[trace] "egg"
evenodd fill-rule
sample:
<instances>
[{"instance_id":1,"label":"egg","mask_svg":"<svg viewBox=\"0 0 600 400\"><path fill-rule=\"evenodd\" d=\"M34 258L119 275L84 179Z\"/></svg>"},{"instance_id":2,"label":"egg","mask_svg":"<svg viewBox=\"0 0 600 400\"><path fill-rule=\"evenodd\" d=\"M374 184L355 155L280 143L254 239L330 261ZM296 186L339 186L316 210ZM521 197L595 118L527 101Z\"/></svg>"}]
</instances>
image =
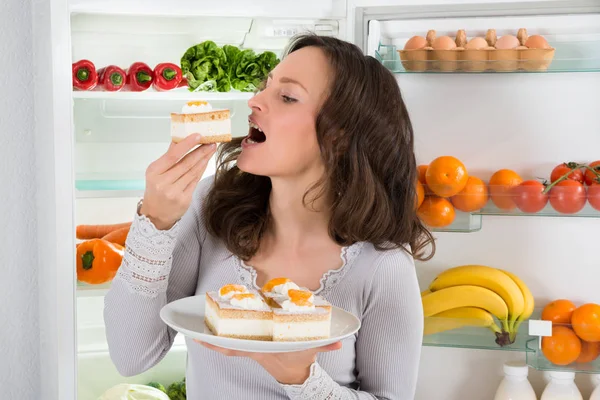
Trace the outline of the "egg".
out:
<instances>
[{"instance_id":1,"label":"egg","mask_svg":"<svg viewBox=\"0 0 600 400\"><path fill-rule=\"evenodd\" d=\"M516 36L510 35L505 35L497 39L495 46L498 49L514 49L520 45L519 41Z\"/></svg>"},{"instance_id":2,"label":"egg","mask_svg":"<svg viewBox=\"0 0 600 400\"><path fill-rule=\"evenodd\" d=\"M404 47L404 50L410 50L421 49L427 46L427 42L425 38L420 36L412 36L406 43Z\"/></svg>"},{"instance_id":3,"label":"egg","mask_svg":"<svg viewBox=\"0 0 600 400\"><path fill-rule=\"evenodd\" d=\"M455 41L448 36L440 36L442 37L437 37L433 42L432 47L437 50L449 50L453 49L457 47Z\"/></svg>"},{"instance_id":4,"label":"egg","mask_svg":"<svg viewBox=\"0 0 600 400\"><path fill-rule=\"evenodd\" d=\"M525 43L526 48L542 49L546 49L550 48L549 44L548 43L544 37L540 35L534 35L529 37Z\"/></svg>"},{"instance_id":5,"label":"egg","mask_svg":"<svg viewBox=\"0 0 600 400\"><path fill-rule=\"evenodd\" d=\"M487 42L484 38L480 37L475 37L471 39L470 39L467 44L466 43L465 49L473 49L477 50L482 49L489 46Z\"/></svg>"}]
</instances>

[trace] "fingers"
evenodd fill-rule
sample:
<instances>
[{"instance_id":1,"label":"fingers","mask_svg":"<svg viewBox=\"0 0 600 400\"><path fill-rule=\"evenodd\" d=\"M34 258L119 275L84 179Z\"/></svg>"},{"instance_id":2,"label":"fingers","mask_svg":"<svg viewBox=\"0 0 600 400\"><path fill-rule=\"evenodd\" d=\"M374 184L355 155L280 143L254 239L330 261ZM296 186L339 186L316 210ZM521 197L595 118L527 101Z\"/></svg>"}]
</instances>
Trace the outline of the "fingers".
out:
<instances>
[{"instance_id":1,"label":"fingers","mask_svg":"<svg viewBox=\"0 0 600 400\"><path fill-rule=\"evenodd\" d=\"M178 143L171 142L167 151L163 156L156 160L153 166L158 174L162 174L172 168L183 156L200 143L202 136L198 134L194 135L191 135L187 137L182 141Z\"/></svg>"},{"instance_id":2,"label":"fingers","mask_svg":"<svg viewBox=\"0 0 600 400\"><path fill-rule=\"evenodd\" d=\"M318 352L326 352L338 350L342 348L342 343L343 342L339 341L332 344L320 347L315 349Z\"/></svg>"},{"instance_id":3,"label":"fingers","mask_svg":"<svg viewBox=\"0 0 600 400\"><path fill-rule=\"evenodd\" d=\"M210 145L203 145L187 154L177 163L162 175L166 182L171 183L175 183L206 158L206 163L214 153L216 149L216 145L212 144Z\"/></svg>"},{"instance_id":4,"label":"fingers","mask_svg":"<svg viewBox=\"0 0 600 400\"><path fill-rule=\"evenodd\" d=\"M203 157L177 180L175 183L177 189L187 194L194 191L196 187L202 176L206 170L207 166L216 150L211 151Z\"/></svg>"}]
</instances>

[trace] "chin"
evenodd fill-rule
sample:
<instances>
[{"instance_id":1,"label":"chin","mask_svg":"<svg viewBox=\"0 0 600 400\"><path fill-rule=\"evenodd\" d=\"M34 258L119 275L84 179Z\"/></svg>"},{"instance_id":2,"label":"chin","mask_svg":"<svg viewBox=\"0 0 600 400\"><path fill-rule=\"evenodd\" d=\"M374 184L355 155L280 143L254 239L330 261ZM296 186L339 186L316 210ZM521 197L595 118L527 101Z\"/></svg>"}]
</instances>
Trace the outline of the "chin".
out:
<instances>
[{"instance_id":1,"label":"chin","mask_svg":"<svg viewBox=\"0 0 600 400\"><path fill-rule=\"evenodd\" d=\"M270 169L268 165L265 165L264 159L258 159L248 154L243 153L238 156L237 163L237 168L243 172L255 175L264 176L270 176L269 173Z\"/></svg>"}]
</instances>

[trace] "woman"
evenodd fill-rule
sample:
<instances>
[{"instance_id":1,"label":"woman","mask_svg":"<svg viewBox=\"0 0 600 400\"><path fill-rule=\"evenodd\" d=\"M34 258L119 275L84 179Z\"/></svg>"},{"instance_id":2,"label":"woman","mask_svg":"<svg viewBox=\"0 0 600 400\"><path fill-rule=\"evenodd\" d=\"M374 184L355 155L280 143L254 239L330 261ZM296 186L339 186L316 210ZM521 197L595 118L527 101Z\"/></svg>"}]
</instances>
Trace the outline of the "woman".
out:
<instances>
[{"instance_id":1,"label":"woman","mask_svg":"<svg viewBox=\"0 0 600 400\"><path fill-rule=\"evenodd\" d=\"M356 46L333 38L305 35L293 39L281 63L271 73L263 88L250 100L249 135L222 146L216 175L197 183L216 147L203 145L189 153L199 142L194 136L172 146L147 169L146 190L127 239L125 258L105 301L106 328L111 357L122 375L137 375L158 363L171 347L176 333L159 319L159 310L170 301L214 290L227 283L245 284L257 288L272 278L285 276L360 318L363 325L357 334L336 344L314 350L285 354L263 354L236 352L188 340L187 387L188 399L315 399L414 399L422 341L423 315L413 259L427 259L422 252L433 240L415 215L415 183L417 176L411 123L394 77L373 58L364 56Z\"/></svg>"}]
</instances>

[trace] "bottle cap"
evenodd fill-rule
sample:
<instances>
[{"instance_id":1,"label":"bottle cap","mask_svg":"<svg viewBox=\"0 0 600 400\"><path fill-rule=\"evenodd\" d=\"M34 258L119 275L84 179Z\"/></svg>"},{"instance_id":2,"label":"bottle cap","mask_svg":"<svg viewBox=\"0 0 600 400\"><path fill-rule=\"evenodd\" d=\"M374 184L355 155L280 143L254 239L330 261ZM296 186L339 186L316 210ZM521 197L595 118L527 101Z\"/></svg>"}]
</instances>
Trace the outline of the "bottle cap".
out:
<instances>
[{"instance_id":1,"label":"bottle cap","mask_svg":"<svg viewBox=\"0 0 600 400\"><path fill-rule=\"evenodd\" d=\"M508 376L528 377L528 367L525 363L518 361L512 361L510 362L506 362L503 367L504 374Z\"/></svg>"},{"instance_id":2,"label":"bottle cap","mask_svg":"<svg viewBox=\"0 0 600 400\"><path fill-rule=\"evenodd\" d=\"M562 371L551 371L549 376L553 379L562 380L574 380L575 378L575 374L574 372Z\"/></svg>"}]
</instances>

